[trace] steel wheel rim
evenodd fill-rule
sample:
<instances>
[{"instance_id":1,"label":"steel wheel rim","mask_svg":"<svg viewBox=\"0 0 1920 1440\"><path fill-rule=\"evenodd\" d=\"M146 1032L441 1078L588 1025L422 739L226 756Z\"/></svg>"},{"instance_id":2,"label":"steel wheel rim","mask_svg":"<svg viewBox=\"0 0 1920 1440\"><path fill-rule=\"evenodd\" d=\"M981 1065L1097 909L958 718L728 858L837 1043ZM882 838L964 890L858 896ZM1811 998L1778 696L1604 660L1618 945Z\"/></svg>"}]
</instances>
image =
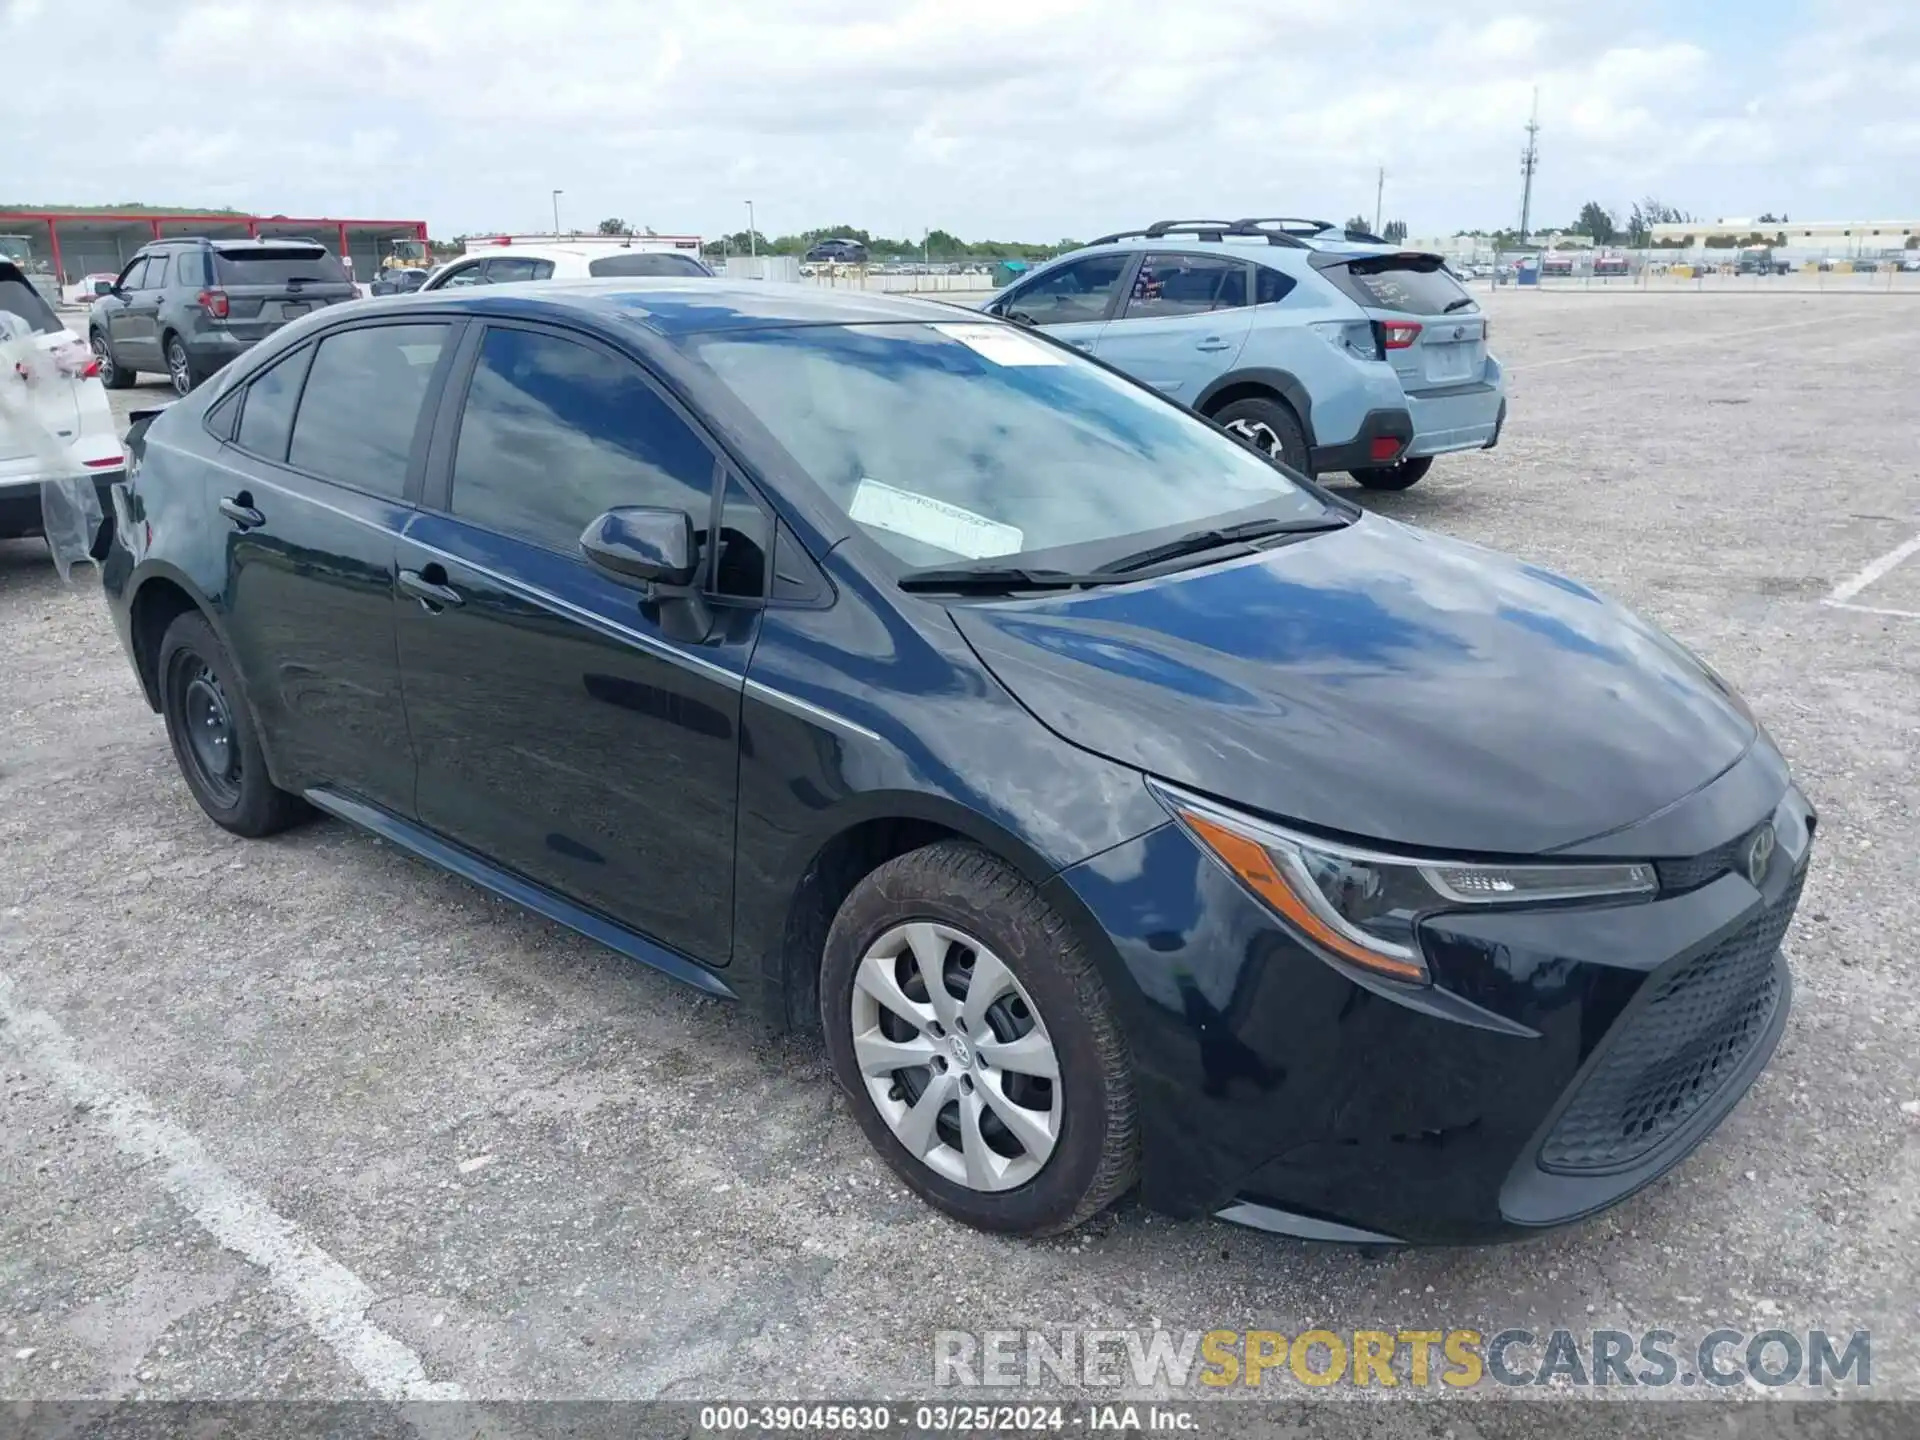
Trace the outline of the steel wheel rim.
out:
<instances>
[{"instance_id":1,"label":"steel wheel rim","mask_svg":"<svg viewBox=\"0 0 1920 1440\"><path fill-rule=\"evenodd\" d=\"M93 352L98 362L103 383L111 382L114 377L114 365L110 350L103 337L96 335L91 340Z\"/></svg>"},{"instance_id":2,"label":"steel wheel rim","mask_svg":"<svg viewBox=\"0 0 1920 1440\"><path fill-rule=\"evenodd\" d=\"M176 339L168 348L168 356L169 370L177 393L183 396L190 392L190 373L187 356L180 341Z\"/></svg>"},{"instance_id":3,"label":"steel wheel rim","mask_svg":"<svg viewBox=\"0 0 1920 1440\"><path fill-rule=\"evenodd\" d=\"M856 968L850 1008L854 1058L874 1109L908 1152L942 1178L973 1191L1002 1192L1027 1184L1041 1172L1057 1148L1064 1110L1059 1058L1038 1007L1011 971L980 941L950 926L926 920L894 926L871 944Z\"/></svg>"},{"instance_id":4,"label":"steel wheel rim","mask_svg":"<svg viewBox=\"0 0 1920 1440\"><path fill-rule=\"evenodd\" d=\"M1267 423L1239 418L1229 422L1223 427L1227 432L1240 437L1271 458L1285 458L1281 438Z\"/></svg>"},{"instance_id":5,"label":"steel wheel rim","mask_svg":"<svg viewBox=\"0 0 1920 1440\"><path fill-rule=\"evenodd\" d=\"M237 803L240 791L241 765L230 705L218 678L206 664L196 659L190 663L195 667L181 688L180 712L187 748L205 786L224 807Z\"/></svg>"}]
</instances>

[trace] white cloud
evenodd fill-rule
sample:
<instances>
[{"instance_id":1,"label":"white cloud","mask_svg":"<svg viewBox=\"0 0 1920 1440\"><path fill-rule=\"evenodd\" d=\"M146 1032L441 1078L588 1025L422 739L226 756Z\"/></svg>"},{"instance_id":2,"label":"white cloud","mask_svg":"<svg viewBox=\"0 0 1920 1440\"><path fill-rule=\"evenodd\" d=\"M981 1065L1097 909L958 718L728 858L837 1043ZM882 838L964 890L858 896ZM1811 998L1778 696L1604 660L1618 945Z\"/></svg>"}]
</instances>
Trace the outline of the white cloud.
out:
<instances>
[{"instance_id":1,"label":"white cloud","mask_svg":"<svg viewBox=\"0 0 1920 1440\"><path fill-rule=\"evenodd\" d=\"M225 203L271 212L426 217L435 233L543 225L553 187L564 188L563 218L585 226L610 213L666 230L739 228L748 197L767 231L846 222L893 235L935 225L963 235L1054 239L1175 213L1372 213L1375 165L1388 168L1386 210L1421 234L1514 220L1523 125L1535 84L1541 88L1542 158L1535 214L1569 218L1591 197L1621 208L1649 192L1700 213L1894 213L1920 205L1920 149L1909 105L1920 88L1920 18L1833 6L1802 23L1769 6L1705 5L1688 25L1655 0L1416 3L1241 0L1230 6L1170 6L1139 0L1035 0L984 9L931 0L863 9L832 0L665 0L610 6L586 0L102 0L89 8L83 39L68 10L12 0L0 30L9 52L53 57L9 70L0 92L0 132L10 137L3 201Z\"/></svg>"}]
</instances>

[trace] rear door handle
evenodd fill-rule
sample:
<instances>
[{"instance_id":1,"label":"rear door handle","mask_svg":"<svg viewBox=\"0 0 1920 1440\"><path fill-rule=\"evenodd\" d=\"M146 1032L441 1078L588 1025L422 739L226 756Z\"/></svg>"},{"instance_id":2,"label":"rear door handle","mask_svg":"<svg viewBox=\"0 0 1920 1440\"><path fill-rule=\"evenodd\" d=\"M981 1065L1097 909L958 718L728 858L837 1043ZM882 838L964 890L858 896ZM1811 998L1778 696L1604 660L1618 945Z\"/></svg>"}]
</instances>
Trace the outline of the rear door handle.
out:
<instances>
[{"instance_id":1,"label":"rear door handle","mask_svg":"<svg viewBox=\"0 0 1920 1440\"><path fill-rule=\"evenodd\" d=\"M1230 343L1216 336L1210 336L1196 343L1195 349L1205 352L1217 352L1230 348Z\"/></svg>"},{"instance_id":2,"label":"rear door handle","mask_svg":"<svg viewBox=\"0 0 1920 1440\"><path fill-rule=\"evenodd\" d=\"M402 591L419 599L423 607L432 612L449 607L457 607L464 603L464 597L447 583L444 569L436 563L428 566L425 571L400 570L397 583Z\"/></svg>"},{"instance_id":3,"label":"rear door handle","mask_svg":"<svg viewBox=\"0 0 1920 1440\"><path fill-rule=\"evenodd\" d=\"M253 506L250 496L245 490L233 497L223 497L218 503L219 511L243 531L261 527L266 523L265 517L261 511Z\"/></svg>"},{"instance_id":4,"label":"rear door handle","mask_svg":"<svg viewBox=\"0 0 1920 1440\"><path fill-rule=\"evenodd\" d=\"M1089 340L1078 340L1077 339L1067 341L1072 347L1085 352L1091 352L1093 346L1093 342Z\"/></svg>"}]
</instances>

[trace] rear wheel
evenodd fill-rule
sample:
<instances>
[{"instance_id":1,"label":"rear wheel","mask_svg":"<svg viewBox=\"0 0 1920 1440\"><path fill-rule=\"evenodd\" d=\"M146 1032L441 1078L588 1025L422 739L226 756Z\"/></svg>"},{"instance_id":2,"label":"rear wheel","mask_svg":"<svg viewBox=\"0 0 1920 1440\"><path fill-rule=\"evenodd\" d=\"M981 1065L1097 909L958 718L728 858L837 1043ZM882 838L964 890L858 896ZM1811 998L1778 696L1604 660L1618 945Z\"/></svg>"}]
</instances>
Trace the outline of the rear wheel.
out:
<instances>
[{"instance_id":1,"label":"rear wheel","mask_svg":"<svg viewBox=\"0 0 1920 1440\"><path fill-rule=\"evenodd\" d=\"M1254 397L1232 402L1214 413L1211 418L1229 432L1261 452L1304 475L1311 475L1310 458L1304 430L1294 411L1282 400Z\"/></svg>"},{"instance_id":2,"label":"rear wheel","mask_svg":"<svg viewBox=\"0 0 1920 1440\"><path fill-rule=\"evenodd\" d=\"M1355 470L1350 472L1355 480L1365 488L1386 491L1404 490L1415 484L1427 474L1433 463L1432 456L1405 459L1391 466Z\"/></svg>"},{"instance_id":3,"label":"rear wheel","mask_svg":"<svg viewBox=\"0 0 1920 1440\"><path fill-rule=\"evenodd\" d=\"M946 1214L981 1229L1031 1236L1065 1231L1091 1218L1131 1186L1137 1161L1136 1113L1132 1073L1103 982L1061 918L1017 871L971 844L948 840L891 860L860 881L843 905L828 934L819 993L830 1061L870 1142L906 1184Z\"/></svg>"},{"instance_id":4,"label":"rear wheel","mask_svg":"<svg viewBox=\"0 0 1920 1440\"><path fill-rule=\"evenodd\" d=\"M200 381L201 377L179 335L168 335L164 352L170 378L177 396L186 397Z\"/></svg>"},{"instance_id":5,"label":"rear wheel","mask_svg":"<svg viewBox=\"0 0 1920 1440\"><path fill-rule=\"evenodd\" d=\"M90 334L90 347L99 365L100 378L105 388L117 390L132 387L137 377L136 372L125 369L116 362L109 342L104 334L96 331Z\"/></svg>"},{"instance_id":6,"label":"rear wheel","mask_svg":"<svg viewBox=\"0 0 1920 1440\"><path fill-rule=\"evenodd\" d=\"M304 801L272 784L236 669L205 617L189 610L172 621L162 640L158 668L163 715L177 762L198 803L219 826L249 838L262 837L286 828L308 813Z\"/></svg>"}]
</instances>

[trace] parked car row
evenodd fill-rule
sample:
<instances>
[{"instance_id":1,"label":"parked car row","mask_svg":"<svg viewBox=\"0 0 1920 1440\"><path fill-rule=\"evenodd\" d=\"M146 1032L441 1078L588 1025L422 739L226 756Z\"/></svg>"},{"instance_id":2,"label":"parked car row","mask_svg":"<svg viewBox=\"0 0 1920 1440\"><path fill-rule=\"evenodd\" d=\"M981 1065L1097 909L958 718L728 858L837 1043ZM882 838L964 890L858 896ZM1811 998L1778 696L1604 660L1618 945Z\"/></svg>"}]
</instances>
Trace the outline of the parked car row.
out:
<instances>
[{"instance_id":1,"label":"parked car row","mask_svg":"<svg viewBox=\"0 0 1920 1440\"><path fill-rule=\"evenodd\" d=\"M303 314L132 433L101 578L134 686L161 716L185 785L214 824L251 838L325 810L779 1026L818 1026L855 1118L885 1163L932 1206L984 1230L1037 1235L1076 1227L1137 1185L1146 1204L1311 1238L1377 1244L1518 1237L1607 1208L1674 1167L1717 1126L1765 1065L1786 1023L1791 980L1779 949L1804 881L1816 819L1771 740L1724 681L1668 636L1569 578L1365 512L1302 471L1386 472L1498 436L1502 380L1477 309L1435 257L1254 220L1160 224L1107 238L1034 273L983 314L927 300L693 276L438 289Z\"/></svg>"}]
</instances>

